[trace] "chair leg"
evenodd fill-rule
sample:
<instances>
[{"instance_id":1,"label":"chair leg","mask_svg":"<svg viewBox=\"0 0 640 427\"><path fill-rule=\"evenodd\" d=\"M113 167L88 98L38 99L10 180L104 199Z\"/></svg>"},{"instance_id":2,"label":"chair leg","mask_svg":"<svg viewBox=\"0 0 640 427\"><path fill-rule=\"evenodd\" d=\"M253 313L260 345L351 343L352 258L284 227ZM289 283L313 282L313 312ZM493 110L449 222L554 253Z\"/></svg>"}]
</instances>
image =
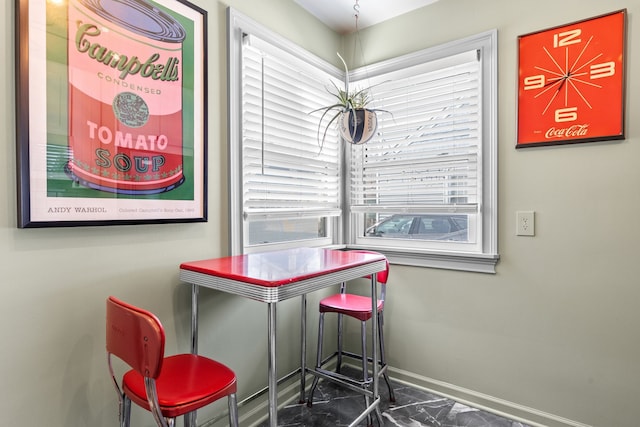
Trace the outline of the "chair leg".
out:
<instances>
[{"instance_id":1,"label":"chair leg","mask_svg":"<svg viewBox=\"0 0 640 427\"><path fill-rule=\"evenodd\" d=\"M153 411L149 411L153 414L154 414L154 418L158 427L175 427L176 425L176 418L172 418L164 417L160 414L156 419L156 415ZM188 415L186 413L185 417Z\"/></svg>"},{"instance_id":2,"label":"chair leg","mask_svg":"<svg viewBox=\"0 0 640 427\"><path fill-rule=\"evenodd\" d=\"M230 427L238 427L238 416L237 397L235 393L228 395L228 399L229 419Z\"/></svg>"},{"instance_id":3,"label":"chair leg","mask_svg":"<svg viewBox=\"0 0 640 427\"><path fill-rule=\"evenodd\" d=\"M361 324L361 335L362 359L363 381L366 383L368 380L368 361L366 343L366 322L362 321Z\"/></svg>"},{"instance_id":4,"label":"chair leg","mask_svg":"<svg viewBox=\"0 0 640 427\"><path fill-rule=\"evenodd\" d=\"M120 403L120 423L121 427L129 427L130 425L131 404L131 400L123 393L122 395L122 399Z\"/></svg>"},{"instance_id":5,"label":"chair leg","mask_svg":"<svg viewBox=\"0 0 640 427\"><path fill-rule=\"evenodd\" d=\"M343 345L343 314L338 313L338 336L337 355L337 359L336 372L339 373L341 372L342 359Z\"/></svg>"},{"instance_id":6,"label":"chair leg","mask_svg":"<svg viewBox=\"0 0 640 427\"><path fill-rule=\"evenodd\" d=\"M198 412L195 411L184 414L183 419L183 423L184 427L197 427L197 413Z\"/></svg>"},{"instance_id":7,"label":"chair leg","mask_svg":"<svg viewBox=\"0 0 640 427\"><path fill-rule=\"evenodd\" d=\"M383 324L384 325L382 311L378 316L379 328L378 326L380 349L380 361L382 366L386 365L385 347L384 343ZM385 371L383 375L389 391L389 398L390 402L396 402L394 391L391 385L390 380L386 371Z\"/></svg>"},{"instance_id":8,"label":"chair leg","mask_svg":"<svg viewBox=\"0 0 640 427\"><path fill-rule=\"evenodd\" d=\"M322 360L323 335L324 319L324 313L321 312L319 315L318 340L317 348L316 365L315 364L316 369L321 368ZM319 376L314 376L313 382L309 392L309 396L307 400L307 406L311 408L313 401L313 396L319 380Z\"/></svg>"},{"instance_id":9,"label":"chair leg","mask_svg":"<svg viewBox=\"0 0 640 427\"><path fill-rule=\"evenodd\" d=\"M365 321L361 321L361 326L362 364L362 369L363 381L366 387L368 380L368 362L366 342L366 334L367 334ZM367 416L367 427L372 426L372 418L370 412ZM370 402L369 396L365 394L364 398L365 400L365 407L369 408Z\"/></svg>"}]
</instances>

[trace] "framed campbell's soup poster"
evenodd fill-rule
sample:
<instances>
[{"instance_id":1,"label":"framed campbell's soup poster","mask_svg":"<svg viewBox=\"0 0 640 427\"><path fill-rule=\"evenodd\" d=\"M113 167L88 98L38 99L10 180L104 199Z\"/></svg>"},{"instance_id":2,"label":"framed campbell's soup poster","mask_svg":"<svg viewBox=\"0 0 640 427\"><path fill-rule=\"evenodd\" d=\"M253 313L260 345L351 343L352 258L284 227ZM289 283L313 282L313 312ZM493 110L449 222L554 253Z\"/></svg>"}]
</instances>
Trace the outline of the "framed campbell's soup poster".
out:
<instances>
[{"instance_id":1,"label":"framed campbell's soup poster","mask_svg":"<svg viewBox=\"0 0 640 427\"><path fill-rule=\"evenodd\" d=\"M185 0L16 0L16 60L18 227L23 228L207 221L206 197L207 105L206 12Z\"/></svg>"}]
</instances>

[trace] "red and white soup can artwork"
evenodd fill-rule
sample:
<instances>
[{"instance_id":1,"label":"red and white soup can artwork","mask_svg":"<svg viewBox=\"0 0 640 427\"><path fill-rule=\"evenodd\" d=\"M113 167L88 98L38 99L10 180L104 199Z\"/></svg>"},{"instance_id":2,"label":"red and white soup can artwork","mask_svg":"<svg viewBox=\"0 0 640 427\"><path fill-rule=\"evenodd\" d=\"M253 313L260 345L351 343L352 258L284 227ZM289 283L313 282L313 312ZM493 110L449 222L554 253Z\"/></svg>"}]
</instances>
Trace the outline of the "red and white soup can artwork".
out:
<instances>
[{"instance_id":1,"label":"red and white soup can artwork","mask_svg":"<svg viewBox=\"0 0 640 427\"><path fill-rule=\"evenodd\" d=\"M133 195L155 194L172 190L184 182L183 165L182 80L182 45L186 34L184 28L175 19L144 0L70 0L68 10L69 154L67 172L83 186L113 193Z\"/></svg>"}]
</instances>

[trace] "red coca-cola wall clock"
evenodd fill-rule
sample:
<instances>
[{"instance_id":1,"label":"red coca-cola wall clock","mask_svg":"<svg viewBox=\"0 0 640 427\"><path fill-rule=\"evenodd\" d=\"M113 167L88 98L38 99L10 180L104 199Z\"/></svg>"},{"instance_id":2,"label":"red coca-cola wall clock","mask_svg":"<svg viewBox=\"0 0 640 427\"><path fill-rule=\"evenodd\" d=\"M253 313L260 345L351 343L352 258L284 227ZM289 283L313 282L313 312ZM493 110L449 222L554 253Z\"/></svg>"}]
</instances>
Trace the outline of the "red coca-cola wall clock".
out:
<instances>
[{"instance_id":1,"label":"red coca-cola wall clock","mask_svg":"<svg viewBox=\"0 0 640 427\"><path fill-rule=\"evenodd\" d=\"M626 21L626 8L615 12L520 36L518 40L518 75L517 148L535 146L624 139L624 93Z\"/></svg>"}]
</instances>

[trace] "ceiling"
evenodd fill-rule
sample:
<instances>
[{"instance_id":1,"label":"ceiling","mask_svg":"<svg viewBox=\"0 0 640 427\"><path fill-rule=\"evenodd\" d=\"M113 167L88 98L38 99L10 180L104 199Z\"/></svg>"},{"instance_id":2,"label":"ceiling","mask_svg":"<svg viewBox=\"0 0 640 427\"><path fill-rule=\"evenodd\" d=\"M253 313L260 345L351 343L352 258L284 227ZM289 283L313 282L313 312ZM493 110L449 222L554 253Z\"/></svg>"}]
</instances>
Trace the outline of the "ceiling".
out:
<instances>
[{"instance_id":1,"label":"ceiling","mask_svg":"<svg viewBox=\"0 0 640 427\"><path fill-rule=\"evenodd\" d=\"M336 0L296 0L294 1L335 31L341 34L346 34L356 30L356 9L353 7L358 3L359 13L357 25L359 30L425 6L433 3L439 0L356 0Z\"/></svg>"}]
</instances>

